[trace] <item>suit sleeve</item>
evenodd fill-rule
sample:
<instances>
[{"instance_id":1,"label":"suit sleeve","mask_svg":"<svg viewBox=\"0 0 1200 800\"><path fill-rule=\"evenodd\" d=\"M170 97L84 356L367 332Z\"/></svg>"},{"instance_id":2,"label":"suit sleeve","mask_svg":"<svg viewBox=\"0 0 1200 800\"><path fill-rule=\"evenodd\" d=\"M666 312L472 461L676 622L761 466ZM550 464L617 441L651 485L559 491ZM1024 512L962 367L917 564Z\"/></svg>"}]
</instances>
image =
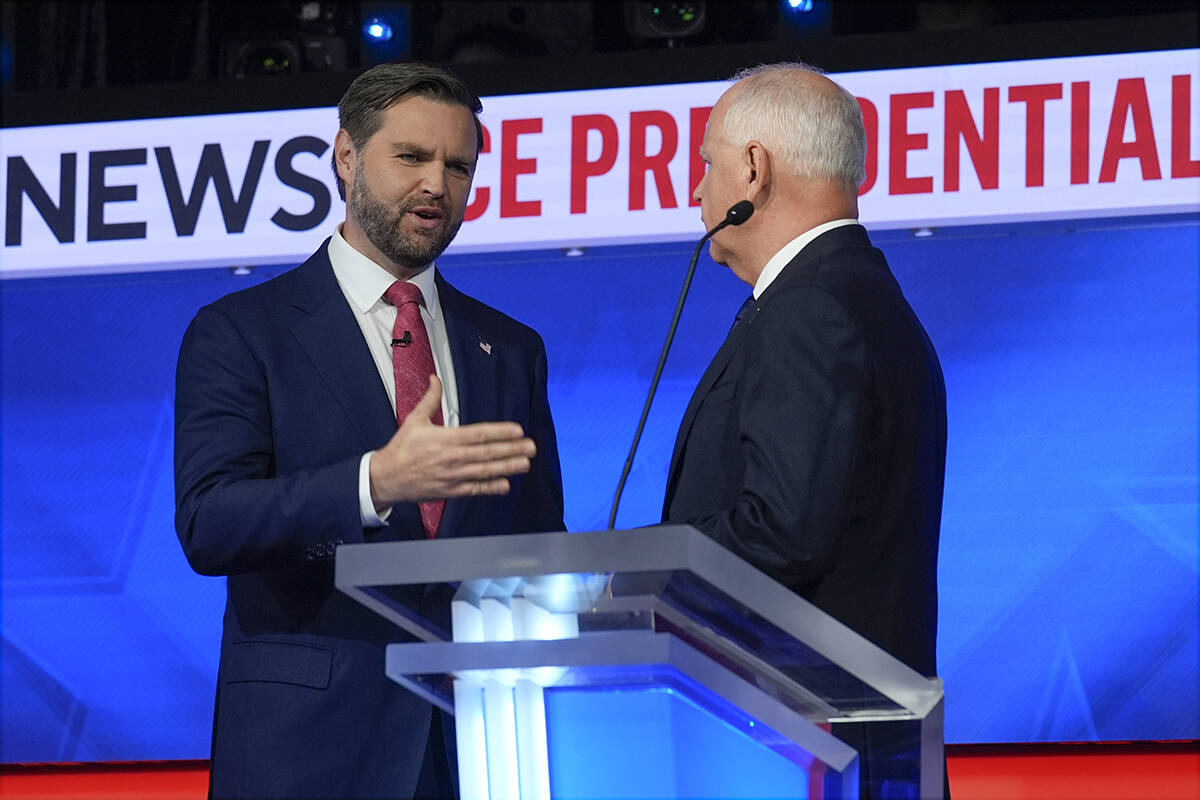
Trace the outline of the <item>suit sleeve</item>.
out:
<instances>
[{"instance_id":1,"label":"suit sleeve","mask_svg":"<svg viewBox=\"0 0 1200 800\"><path fill-rule=\"evenodd\" d=\"M177 366L175 408L176 530L190 564L199 574L216 575L242 573L332 557L336 544L363 541L357 492L360 452L340 462L283 476L276 475L268 380L263 367L234 322L221 310L210 305L200 311L184 335Z\"/></svg>"},{"instance_id":2,"label":"suit sleeve","mask_svg":"<svg viewBox=\"0 0 1200 800\"><path fill-rule=\"evenodd\" d=\"M735 504L687 521L733 552L784 583L795 585L818 579L831 568L839 530L847 514L853 513L853 499L849 495L855 458L862 445L868 375L866 346L858 327L841 303L823 289L804 285L783 291L755 316L749 335L736 422L746 472Z\"/></svg>"},{"instance_id":3,"label":"suit sleeve","mask_svg":"<svg viewBox=\"0 0 1200 800\"><path fill-rule=\"evenodd\" d=\"M531 392L530 422L527 434L536 442L537 454L532 461L531 468L522 481L514 526L515 532L549 532L565 530L562 478L555 430L548 399L548 371L545 347L539 335L534 358Z\"/></svg>"}]
</instances>

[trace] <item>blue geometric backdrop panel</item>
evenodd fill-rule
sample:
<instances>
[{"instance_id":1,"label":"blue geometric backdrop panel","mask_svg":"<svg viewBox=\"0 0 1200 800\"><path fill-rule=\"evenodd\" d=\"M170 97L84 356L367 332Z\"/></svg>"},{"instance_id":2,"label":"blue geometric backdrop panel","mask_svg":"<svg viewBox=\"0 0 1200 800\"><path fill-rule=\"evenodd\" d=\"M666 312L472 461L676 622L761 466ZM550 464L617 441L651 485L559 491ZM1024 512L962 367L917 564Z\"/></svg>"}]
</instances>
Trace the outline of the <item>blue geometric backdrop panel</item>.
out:
<instances>
[{"instance_id":1,"label":"blue geometric backdrop panel","mask_svg":"<svg viewBox=\"0 0 1200 800\"><path fill-rule=\"evenodd\" d=\"M954 742L1200 738L1197 570L1197 309L1200 225L1187 223L1111 221L1068 231L1063 223L941 232L923 240L898 232L875 235L940 353L949 393L949 445L940 570L940 670L947 687L947 739ZM190 573L174 535L171 442L174 361L183 329L201 304L285 270L278 266L240 277L223 270L9 281L0 284L0 560L2 616L0 761L168 759L207 757L224 583ZM441 265L452 282L537 328L546 339L571 531L602 529L692 248L687 243L598 248L574 259L549 251L448 257ZM749 289L704 256L625 493L617 526L656 523L675 429L695 383Z\"/></svg>"}]
</instances>

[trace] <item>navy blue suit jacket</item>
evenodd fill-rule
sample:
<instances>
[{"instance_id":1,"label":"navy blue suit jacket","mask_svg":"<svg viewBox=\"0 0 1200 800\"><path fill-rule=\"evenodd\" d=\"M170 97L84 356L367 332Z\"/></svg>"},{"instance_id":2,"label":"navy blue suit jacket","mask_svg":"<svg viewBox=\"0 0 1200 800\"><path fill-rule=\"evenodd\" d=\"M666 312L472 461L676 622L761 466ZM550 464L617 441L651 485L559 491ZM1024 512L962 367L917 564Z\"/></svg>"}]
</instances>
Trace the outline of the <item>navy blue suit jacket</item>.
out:
<instances>
[{"instance_id":1,"label":"navy blue suit jacket","mask_svg":"<svg viewBox=\"0 0 1200 800\"><path fill-rule=\"evenodd\" d=\"M937 615L936 573L946 446L945 391L941 367L929 338L902 293L881 252L872 247L864 228L855 224L827 231L808 244L782 271L735 326L705 372L684 414L669 471L663 521L690 524L921 673L934 676ZM863 754L860 777L864 800L890 796L888 782L915 782L910 759L918 740L915 724L882 731L842 724L833 731Z\"/></svg>"},{"instance_id":2,"label":"navy blue suit jacket","mask_svg":"<svg viewBox=\"0 0 1200 800\"><path fill-rule=\"evenodd\" d=\"M383 645L409 637L333 587L334 552L339 544L424 538L416 504L397 504L385 529L364 529L359 518L358 473L362 453L384 446L398 427L379 374L322 247L301 266L263 284L230 295L200 310L184 336L177 367L175 460L178 534L191 566L204 575L228 575L213 743L212 792L215 797L407 797L414 791L429 730L431 707L384 676ZM513 479L509 495L448 500L439 536L563 530L562 489L555 434L547 400L545 349L538 333L453 288L439 277L439 293L454 362L461 423L508 420L519 422L539 448L529 473Z\"/></svg>"},{"instance_id":3,"label":"navy blue suit jacket","mask_svg":"<svg viewBox=\"0 0 1200 800\"><path fill-rule=\"evenodd\" d=\"M691 524L918 671L935 675L936 567L943 487L946 432L945 391L940 365L929 338L901 292L881 252L872 247L863 227L856 225L831 229L810 242L781 272L731 332L705 372L684 414L669 471L663 520Z\"/></svg>"}]
</instances>

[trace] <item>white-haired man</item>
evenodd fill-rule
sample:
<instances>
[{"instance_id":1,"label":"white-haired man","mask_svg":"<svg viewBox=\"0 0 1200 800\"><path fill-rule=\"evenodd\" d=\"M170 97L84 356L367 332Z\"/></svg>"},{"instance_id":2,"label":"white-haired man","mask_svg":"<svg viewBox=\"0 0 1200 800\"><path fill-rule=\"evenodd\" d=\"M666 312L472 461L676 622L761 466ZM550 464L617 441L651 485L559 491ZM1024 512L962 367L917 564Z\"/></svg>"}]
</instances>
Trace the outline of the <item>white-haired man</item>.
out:
<instances>
[{"instance_id":1,"label":"white-haired man","mask_svg":"<svg viewBox=\"0 0 1200 800\"><path fill-rule=\"evenodd\" d=\"M706 229L721 221L732 204L748 199L755 209L744 225L726 228L711 239L710 253L754 289L728 336L701 379L683 417L669 471L663 521L694 526L920 672L935 675L936 567L944 472L946 427L944 382L935 350L880 253L857 221L857 189L864 177L865 134L857 99L815 69L798 63L746 69L712 109L700 153L709 167L695 192ZM896 742L852 741L865 752L862 777L863 797L887 796L909 777L889 771Z\"/></svg>"}]
</instances>

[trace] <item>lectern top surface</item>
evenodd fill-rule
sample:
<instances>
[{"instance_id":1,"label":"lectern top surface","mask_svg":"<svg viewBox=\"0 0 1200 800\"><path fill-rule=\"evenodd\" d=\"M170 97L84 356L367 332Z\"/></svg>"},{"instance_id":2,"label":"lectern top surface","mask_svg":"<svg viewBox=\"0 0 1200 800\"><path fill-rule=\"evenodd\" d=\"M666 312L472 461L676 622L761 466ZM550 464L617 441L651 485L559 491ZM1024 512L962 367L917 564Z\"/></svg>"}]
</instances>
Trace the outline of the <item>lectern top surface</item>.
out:
<instances>
[{"instance_id":1,"label":"lectern top surface","mask_svg":"<svg viewBox=\"0 0 1200 800\"><path fill-rule=\"evenodd\" d=\"M616 631L640 630L671 634L709 658L800 708L819 709L825 717L921 718L941 699L940 682L919 674L689 526L662 526L625 531L531 534L342 546L337 550L337 587L424 641L548 640L567 636L592 637ZM488 627L488 609L505 608L508 627ZM560 623L567 616L572 622L566 629Z\"/></svg>"}]
</instances>

